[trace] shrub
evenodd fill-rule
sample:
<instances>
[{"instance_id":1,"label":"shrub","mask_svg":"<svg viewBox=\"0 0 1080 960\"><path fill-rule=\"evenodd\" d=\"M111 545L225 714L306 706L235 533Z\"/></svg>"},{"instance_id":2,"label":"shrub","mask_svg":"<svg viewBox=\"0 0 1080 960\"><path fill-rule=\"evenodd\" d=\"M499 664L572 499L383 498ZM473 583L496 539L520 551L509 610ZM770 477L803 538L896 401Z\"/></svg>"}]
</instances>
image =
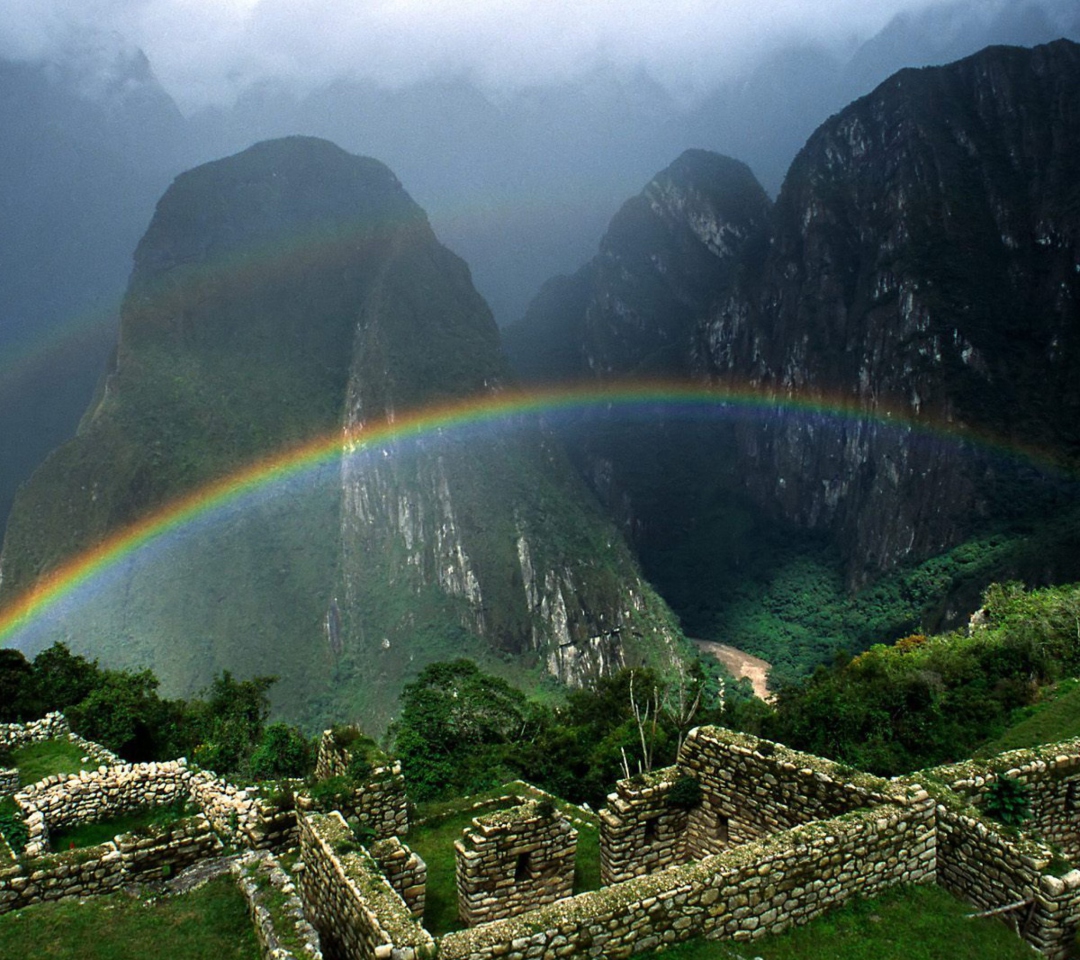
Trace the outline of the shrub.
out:
<instances>
[{"instance_id":1,"label":"shrub","mask_svg":"<svg viewBox=\"0 0 1080 960\"><path fill-rule=\"evenodd\" d=\"M20 855L28 840L28 831L19 808L11 798L2 798L0 802L0 831L16 856Z\"/></svg>"},{"instance_id":2,"label":"shrub","mask_svg":"<svg viewBox=\"0 0 1080 960\"><path fill-rule=\"evenodd\" d=\"M702 789L700 783L696 778L684 775L679 777L674 783L665 798L665 802L668 806L689 811L701 804L703 797Z\"/></svg>"},{"instance_id":3,"label":"shrub","mask_svg":"<svg viewBox=\"0 0 1080 960\"><path fill-rule=\"evenodd\" d=\"M985 795L983 810L989 816L1007 826L1018 827L1030 818L1030 803L1028 786L1017 779L1001 776L989 787Z\"/></svg>"},{"instance_id":4,"label":"shrub","mask_svg":"<svg viewBox=\"0 0 1080 960\"><path fill-rule=\"evenodd\" d=\"M250 767L252 776L258 779L275 779L306 776L311 770L313 759L312 744L297 727L282 723L275 723L266 727L259 744L251 754Z\"/></svg>"}]
</instances>

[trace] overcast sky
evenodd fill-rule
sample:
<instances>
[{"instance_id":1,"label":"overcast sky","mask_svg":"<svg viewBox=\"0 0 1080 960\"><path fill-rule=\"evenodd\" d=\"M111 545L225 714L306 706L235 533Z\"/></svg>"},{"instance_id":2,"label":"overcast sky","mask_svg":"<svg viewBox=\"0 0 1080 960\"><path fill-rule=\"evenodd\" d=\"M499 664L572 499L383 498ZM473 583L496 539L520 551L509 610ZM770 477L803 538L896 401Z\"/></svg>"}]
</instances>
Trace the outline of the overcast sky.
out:
<instances>
[{"instance_id":1,"label":"overcast sky","mask_svg":"<svg viewBox=\"0 0 1080 960\"><path fill-rule=\"evenodd\" d=\"M468 76L493 91L573 77L603 62L628 70L642 67L677 93L688 94L734 71L765 49L807 37L844 47L877 31L898 12L931 6L932 0L529 0L123 0L1 0L0 5L0 54L22 60L55 57L73 38L116 31L147 53L160 80L186 111L210 102L227 102L247 83L276 75L313 85L343 74L399 85L434 76Z\"/></svg>"}]
</instances>

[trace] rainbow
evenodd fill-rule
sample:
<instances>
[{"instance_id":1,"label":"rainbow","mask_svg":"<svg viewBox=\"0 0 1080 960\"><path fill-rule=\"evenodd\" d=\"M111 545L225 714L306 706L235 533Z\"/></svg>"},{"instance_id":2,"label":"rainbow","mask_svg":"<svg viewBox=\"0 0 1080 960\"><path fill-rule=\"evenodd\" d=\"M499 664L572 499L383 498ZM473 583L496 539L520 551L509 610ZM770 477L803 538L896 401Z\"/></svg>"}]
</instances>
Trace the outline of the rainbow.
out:
<instances>
[{"instance_id":1,"label":"rainbow","mask_svg":"<svg viewBox=\"0 0 1080 960\"><path fill-rule=\"evenodd\" d=\"M433 434L450 434L470 426L601 410L652 418L661 415L673 418L705 412L712 416L751 412L793 413L826 421L869 422L890 428L967 444L995 454L1032 462L1043 470L1055 470L1053 459L1035 448L1026 448L946 422L912 418L908 412L883 407L870 414L851 398L816 396L777 396L753 387L715 387L683 382L650 382L634 381L527 390L506 390L422 408L349 432L337 431L275 453L205 485L161 507L54 569L0 612L0 646L12 643L19 632L54 605L137 551L181 529L212 512L344 455Z\"/></svg>"}]
</instances>

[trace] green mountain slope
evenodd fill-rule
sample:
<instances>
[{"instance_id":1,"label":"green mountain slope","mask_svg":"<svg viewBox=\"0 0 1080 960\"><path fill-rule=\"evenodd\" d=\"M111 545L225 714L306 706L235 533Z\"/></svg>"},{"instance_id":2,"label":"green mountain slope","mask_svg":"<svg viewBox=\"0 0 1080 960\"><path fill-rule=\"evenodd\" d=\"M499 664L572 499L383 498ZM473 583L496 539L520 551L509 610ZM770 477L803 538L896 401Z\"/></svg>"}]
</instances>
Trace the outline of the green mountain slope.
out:
<instances>
[{"instance_id":1,"label":"green mountain slope","mask_svg":"<svg viewBox=\"0 0 1080 960\"><path fill-rule=\"evenodd\" d=\"M641 579L621 539L573 476L556 444L536 428L427 431L408 441L378 427L424 407L469 397L493 403L507 382L495 326L463 263L439 244L420 210L386 167L311 138L292 138L263 144L181 175L162 199L136 254L113 365L75 440L57 450L21 491L5 539L0 602L10 602L45 572L188 493L268 454L313 438L330 438L319 466L264 486L249 498L186 525L112 566L15 642L31 650L59 638L110 663L152 666L170 692L190 693L222 668L239 674L278 673L278 708L311 724L342 713L377 726L386 721L402 683L435 657L468 654L537 685L546 676L577 685L628 662L670 663L683 649L674 619ZM380 428L379 448L334 452L333 437Z\"/></svg>"}]
</instances>

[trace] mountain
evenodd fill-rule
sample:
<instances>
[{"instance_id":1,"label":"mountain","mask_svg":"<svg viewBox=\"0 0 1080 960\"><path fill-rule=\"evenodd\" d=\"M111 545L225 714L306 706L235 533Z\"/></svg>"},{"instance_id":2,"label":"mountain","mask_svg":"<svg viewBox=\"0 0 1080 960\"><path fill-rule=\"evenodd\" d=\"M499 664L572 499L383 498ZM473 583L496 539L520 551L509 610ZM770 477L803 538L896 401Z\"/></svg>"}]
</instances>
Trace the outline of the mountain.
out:
<instances>
[{"instance_id":1,"label":"mountain","mask_svg":"<svg viewBox=\"0 0 1080 960\"><path fill-rule=\"evenodd\" d=\"M748 484L799 526L834 528L858 578L953 546L971 532L979 513L992 514L1013 479L1006 468L951 441L927 442L879 422L888 412L914 424L943 425L953 434L972 439L987 433L1007 447L1037 447L1068 466L1078 463L1080 395L1074 378L1080 366L1080 110L1080 45L1060 41L1031 50L995 47L948 67L902 71L819 128L792 165L774 210L767 253L751 261L720 307L705 318L698 332L698 368L712 379L743 379L778 397L842 395L864 417L848 430L815 437L805 421L777 422L742 441Z\"/></svg>"},{"instance_id":2,"label":"mountain","mask_svg":"<svg viewBox=\"0 0 1080 960\"><path fill-rule=\"evenodd\" d=\"M521 323L507 332L508 353L534 383L686 371L701 384L754 393L766 402L761 413L722 423L578 424L570 438L578 465L638 544L646 571L693 631L736 631L720 597L758 579L767 586L743 608L786 610L780 620L818 616L799 599L828 580L806 573L807 557L841 572L849 591L882 582L978 537L966 560L941 562L894 589L907 596L907 611L882 631L915 628L909 610L934 606L937 617L956 616L979 592L970 582L962 601L948 596L956 577L1020 576L1043 581L1076 574L1075 490L1046 463L1071 470L1078 463L1080 264L1080 46L1059 41L1033 50L997 47L948 66L902 71L822 125L795 159L774 206L744 172L735 195L754 213L721 249L710 250L706 238L718 229L715 169L736 169L734 162L691 154L677 162L682 181L665 170L627 209L649 208L658 220L661 194L675 217L664 229L642 229L634 256L623 255L624 215L615 219L599 255L572 278L549 281ZM984 445L986 436L1006 451L1036 451L1040 457L1003 456ZM659 442L665 454L645 463L636 450ZM782 597L767 592L786 577L800 586ZM688 257L679 244L697 237L696 255ZM1052 548L1039 538L1056 526ZM665 269L677 259L685 273Z\"/></svg>"},{"instance_id":3,"label":"mountain","mask_svg":"<svg viewBox=\"0 0 1080 960\"><path fill-rule=\"evenodd\" d=\"M183 118L153 76L145 56L111 38L87 36L55 62L31 63L0 60L0 220L0 357L0 526L5 521L16 490L51 449L72 435L108 357L116 333L115 314L130 268L130 255L158 195L175 172L168 157L180 143Z\"/></svg>"},{"instance_id":4,"label":"mountain","mask_svg":"<svg viewBox=\"0 0 1080 960\"><path fill-rule=\"evenodd\" d=\"M214 514L212 524L193 519L146 549L121 556L71 608L61 608L18 641L32 649L59 637L107 662L151 666L174 693L197 690L219 669L280 675L278 707L285 714L312 724L346 714L378 728L391 714L402 683L433 659L466 655L537 684L545 676L576 685L625 663L668 663L681 655L678 630L663 604L640 579L628 549L570 470L556 442L529 423L422 430L415 439L383 428L424 407L468 399L495 404L509 385L495 324L464 263L437 241L424 214L387 167L317 139L296 137L264 143L180 175L162 198L136 253L112 366L75 439L55 451L17 496L4 545L2 596L8 602L48 571L175 501L267 454L323 436L326 454L292 477L275 475L247 500ZM364 430L376 430L378 446L356 448Z\"/></svg>"}]
</instances>

